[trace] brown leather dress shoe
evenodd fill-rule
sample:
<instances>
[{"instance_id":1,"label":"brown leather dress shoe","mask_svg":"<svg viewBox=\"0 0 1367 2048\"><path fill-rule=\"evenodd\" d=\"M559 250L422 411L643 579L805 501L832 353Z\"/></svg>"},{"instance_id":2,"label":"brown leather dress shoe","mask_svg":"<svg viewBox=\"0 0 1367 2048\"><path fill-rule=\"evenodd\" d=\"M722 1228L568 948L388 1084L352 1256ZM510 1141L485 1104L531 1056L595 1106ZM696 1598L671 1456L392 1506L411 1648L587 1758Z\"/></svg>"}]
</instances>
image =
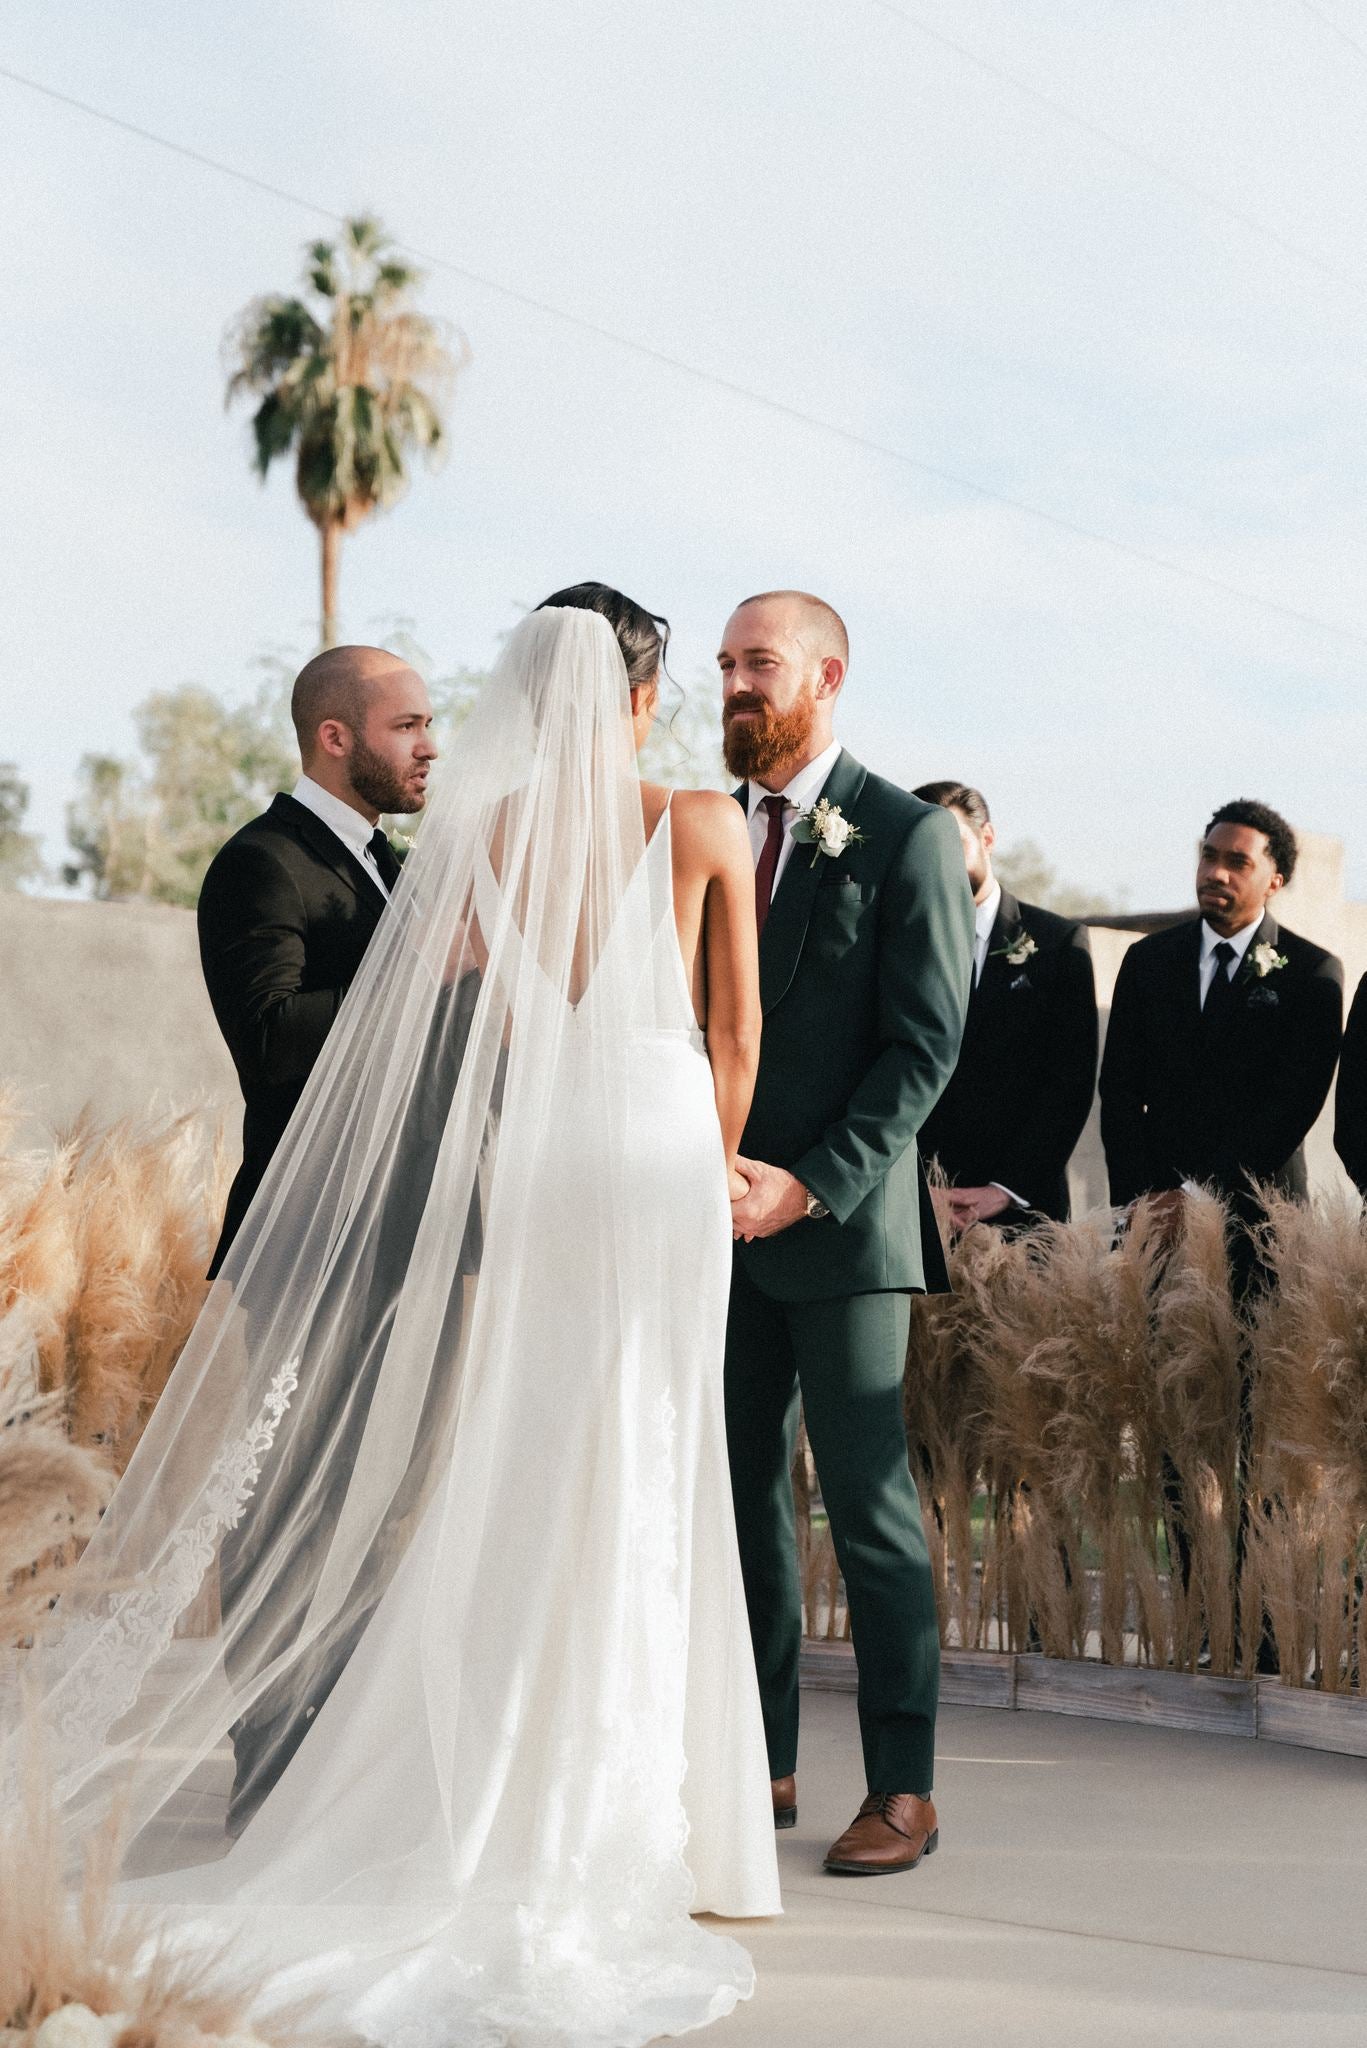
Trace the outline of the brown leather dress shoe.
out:
<instances>
[{"instance_id":1,"label":"brown leather dress shoe","mask_svg":"<svg viewBox=\"0 0 1367 2048\"><path fill-rule=\"evenodd\" d=\"M916 1868L924 1855L933 1854L938 1845L938 1823L933 1803L911 1794L871 1793L864 1801L851 1827L833 1844L825 1859L824 1868L832 1874L865 1875L887 1874Z\"/></svg>"},{"instance_id":2,"label":"brown leather dress shoe","mask_svg":"<svg viewBox=\"0 0 1367 2048\"><path fill-rule=\"evenodd\" d=\"M783 1778L770 1780L773 1805L774 1826L778 1831L794 1828L797 1820L796 1791L796 1780L794 1774Z\"/></svg>"}]
</instances>

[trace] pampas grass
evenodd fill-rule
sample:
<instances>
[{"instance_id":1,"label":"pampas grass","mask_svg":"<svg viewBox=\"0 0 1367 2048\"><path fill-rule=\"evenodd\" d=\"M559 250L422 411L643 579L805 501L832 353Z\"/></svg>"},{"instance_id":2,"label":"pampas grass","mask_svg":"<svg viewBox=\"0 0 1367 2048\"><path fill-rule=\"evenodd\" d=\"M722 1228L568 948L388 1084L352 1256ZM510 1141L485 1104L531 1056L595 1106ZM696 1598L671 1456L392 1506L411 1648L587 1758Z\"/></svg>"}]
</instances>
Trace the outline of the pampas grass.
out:
<instances>
[{"instance_id":1,"label":"pampas grass","mask_svg":"<svg viewBox=\"0 0 1367 2048\"><path fill-rule=\"evenodd\" d=\"M50 1793L41 1740L27 1722L20 1798L0 1823L0 2027L30 2042L46 2019L73 2006L120 2022L110 2033L111 2048L210 2048L219 2041L241 2048L291 2048L308 2040L304 2008L268 2010L260 2015L261 1988L233 1970L224 1952L173 1951L151 1936L145 1919L113 1902L122 1846L118 1815L112 1815L85 1846L80 1885L68 1884L66 1846Z\"/></svg>"},{"instance_id":2,"label":"pampas grass","mask_svg":"<svg viewBox=\"0 0 1367 2048\"><path fill-rule=\"evenodd\" d=\"M1241 1315L1230 1295L1225 1207L1209 1195L1189 1198L1175 1239L1147 1202L1123 1220L1107 1213L1013 1237L976 1225L949 1247L953 1294L914 1300L904 1397L910 1464L920 1493L943 1641L965 1647L1042 1648L1050 1655L1252 1672L1265 1603L1289 1683L1363 1692L1367 1649L1367 1229L1355 1206L1309 1208L1269 1195L1260 1257L1277 1284L1253 1293ZM809 1626L831 1636L849 1633L829 1531L803 1550ZM1165 1459L1178 1474L1181 1511L1165 1498ZM1180 1538L1190 1546L1189 1585L1174 1567ZM1236 1584L1242 1502L1247 1528L1242 1585ZM1242 1418L1246 1381L1252 1393L1252 1454ZM799 1516L813 1487L807 1463Z\"/></svg>"},{"instance_id":3,"label":"pampas grass","mask_svg":"<svg viewBox=\"0 0 1367 2048\"><path fill-rule=\"evenodd\" d=\"M0 1105L0 1318L18 1308L32 1332L40 1389L61 1396L68 1433L80 1445L97 1446L119 1471L126 1463L206 1295L205 1273L226 1192L227 1164L221 1133L196 1115L146 1116L96 1130L86 1119L41 1147L20 1151L13 1100Z\"/></svg>"}]
</instances>

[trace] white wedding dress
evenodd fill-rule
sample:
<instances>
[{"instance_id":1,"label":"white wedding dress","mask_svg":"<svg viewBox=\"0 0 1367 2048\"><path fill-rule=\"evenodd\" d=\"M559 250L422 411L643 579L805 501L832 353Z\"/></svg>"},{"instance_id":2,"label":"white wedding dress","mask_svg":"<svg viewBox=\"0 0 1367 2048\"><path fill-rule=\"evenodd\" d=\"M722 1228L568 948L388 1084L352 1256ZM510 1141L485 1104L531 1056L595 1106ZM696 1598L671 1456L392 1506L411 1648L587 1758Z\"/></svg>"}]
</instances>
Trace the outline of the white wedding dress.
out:
<instances>
[{"instance_id":1,"label":"white wedding dress","mask_svg":"<svg viewBox=\"0 0 1367 2048\"><path fill-rule=\"evenodd\" d=\"M730 1213L711 1077L676 937L668 809L646 847L621 798L608 859L595 836L586 856L615 873L586 916L577 849L558 844L543 870L548 816L563 823L573 780L557 771L551 812L525 794L534 819L520 841L509 828L505 764L497 831L453 832L448 859L469 861L461 944L479 963L480 1003L465 1017L462 1062L367 1420L339 1501L336 1475L230 1608L222 1636L193 1642L207 1676L171 1682L187 1652L182 1584L178 1642L113 1597L92 1597L93 1620L73 1615L53 1691L55 1723L67 1733L76 1816L132 1762L154 1789L134 1805L137 1863L125 1891L174 1942L227 1939L232 1963L271 1972L272 1996L316 1998L325 2029L398 2048L630 2048L710 2023L754 1988L746 1950L690 1915L763 1916L780 1910L768 1772L736 1547L724 1435L721 1374L730 1267ZM341 1611L382 1528L388 1563L358 1644L274 1787L225 1855L188 1862L176 1795L251 1693L288 1675L296 1635L257 1656L234 1618L245 1600L259 1620L303 1572L308 1633L337 1581ZM467 1112L498 1132L477 1150L482 1246L465 1286L457 1396L417 1502L401 1525L371 1512L349 1543L349 1516L423 1433L418 1392L440 1314L409 1298L440 1256L449 1270L462 1236L461 1129ZM281 1415L300 1429L322 1328L321 1282L289 1336L224 1310L205 1341L226 1357L225 1317L254 1359L250 1383L263 1405L246 1470L234 1466L229 1525L265 1486ZM583 613L537 613L533 655L556 620L557 688L569 655L605 667L622 702L603 623ZM325 1161L336 1143L327 1105L392 1085L373 1047L313 1102ZM338 1203L309 1183L328 1215L329 1285L350 1285L345 1222L365 1206L353 1173ZM143 1660L97 1750L71 1731L130 1658ZM156 1515L160 1584L176 1578L176 1543L197 1524L189 1499ZM589 719L561 765L595 775L604 737ZM409 955L436 957L413 933L440 893L411 881ZM565 854L579 909L571 932L555 906ZM486 1104L469 1075L482 1059L494 1075ZM361 1292L327 1330L357 1329ZM130 1528L149 1519L135 1486ZM237 1283L252 1297L250 1253ZM553 744L538 725L534 762ZM501 840L501 882L487 850Z\"/></svg>"}]
</instances>

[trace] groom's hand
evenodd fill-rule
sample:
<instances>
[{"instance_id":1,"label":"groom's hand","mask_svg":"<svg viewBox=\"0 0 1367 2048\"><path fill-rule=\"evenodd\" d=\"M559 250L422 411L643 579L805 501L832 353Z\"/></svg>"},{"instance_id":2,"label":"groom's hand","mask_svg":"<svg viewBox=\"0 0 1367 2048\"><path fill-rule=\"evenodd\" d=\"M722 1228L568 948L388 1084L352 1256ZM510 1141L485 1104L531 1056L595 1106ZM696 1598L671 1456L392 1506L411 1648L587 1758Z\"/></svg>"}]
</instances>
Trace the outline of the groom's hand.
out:
<instances>
[{"instance_id":1,"label":"groom's hand","mask_svg":"<svg viewBox=\"0 0 1367 2048\"><path fill-rule=\"evenodd\" d=\"M806 1217L807 1190L791 1173L764 1163L741 1157L736 1162L738 1173L749 1182L746 1193L733 1201L733 1237L747 1241L773 1236Z\"/></svg>"}]
</instances>

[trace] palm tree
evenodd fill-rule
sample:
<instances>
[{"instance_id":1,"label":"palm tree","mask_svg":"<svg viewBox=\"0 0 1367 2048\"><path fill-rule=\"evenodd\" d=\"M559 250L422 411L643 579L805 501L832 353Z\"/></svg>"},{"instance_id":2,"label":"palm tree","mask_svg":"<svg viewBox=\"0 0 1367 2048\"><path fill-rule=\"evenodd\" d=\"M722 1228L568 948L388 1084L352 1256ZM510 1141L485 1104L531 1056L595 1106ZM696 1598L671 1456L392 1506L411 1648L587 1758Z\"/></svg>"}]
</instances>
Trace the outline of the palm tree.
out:
<instances>
[{"instance_id":1,"label":"palm tree","mask_svg":"<svg viewBox=\"0 0 1367 2048\"><path fill-rule=\"evenodd\" d=\"M420 450L431 464L446 452L445 402L470 353L464 337L412 308L411 297L422 275L399 257L377 220L362 215L344 221L339 240L308 245L304 296L267 295L249 303L225 338L228 405L244 392L260 398L252 420L255 466L264 481L274 459L294 451L296 487L305 512L319 532L321 557L321 645L336 642L338 560L341 536L396 501L408 487L410 453Z\"/></svg>"}]
</instances>

